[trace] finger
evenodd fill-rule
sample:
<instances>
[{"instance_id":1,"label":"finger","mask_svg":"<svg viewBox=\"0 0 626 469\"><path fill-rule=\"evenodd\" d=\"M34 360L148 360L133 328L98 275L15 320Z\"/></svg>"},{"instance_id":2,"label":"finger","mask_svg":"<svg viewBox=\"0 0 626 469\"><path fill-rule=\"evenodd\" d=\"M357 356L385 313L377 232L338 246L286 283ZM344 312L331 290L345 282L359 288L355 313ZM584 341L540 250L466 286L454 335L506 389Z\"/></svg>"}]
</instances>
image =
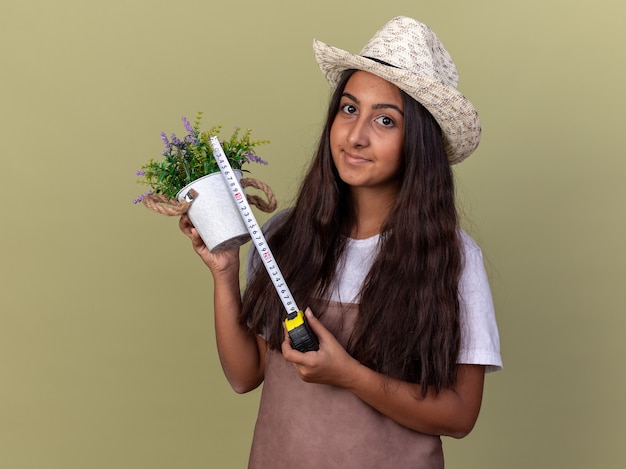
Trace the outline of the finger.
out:
<instances>
[{"instance_id":1,"label":"finger","mask_svg":"<svg viewBox=\"0 0 626 469\"><path fill-rule=\"evenodd\" d=\"M190 237L191 237L191 230L193 226L188 216L186 214L181 216L179 220L179 229L186 235Z\"/></svg>"},{"instance_id":2,"label":"finger","mask_svg":"<svg viewBox=\"0 0 626 469\"><path fill-rule=\"evenodd\" d=\"M313 313L309 306L307 307L304 313L308 324L311 328L313 332L317 335L321 342L323 337L330 333Z\"/></svg>"},{"instance_id":3,"label":"finger","mask_svg":"<svg viewBox=\"0 0 626 469\"><path fill-rule=\"evenodd\" d=\"M201 237L200 237L199 233L195 227L191 226L189 230L189 234L192 239L194 242L201 241Z\"/></svg>"},{"instance_id":4,"label":"finger","mask_svg":"<svg viewBox=\"0 0 626 469\"><path fill-rule=\"evenodd\" d=\"M195 249L204 247L205 244L198 231L193 225L190 220L183 231L192 241L192 245Z\"/></svg>"},{"instance_id":5,"label":"finger","mask_svg":"<svg viewBox=\"0 0 626 469\"><path fill-rule=\"evenodd\" d=\"M283 354L291 350L294 350L287 330L283 322L284 339L281 345L281 347Z\"/></svg>"}]
</instances>

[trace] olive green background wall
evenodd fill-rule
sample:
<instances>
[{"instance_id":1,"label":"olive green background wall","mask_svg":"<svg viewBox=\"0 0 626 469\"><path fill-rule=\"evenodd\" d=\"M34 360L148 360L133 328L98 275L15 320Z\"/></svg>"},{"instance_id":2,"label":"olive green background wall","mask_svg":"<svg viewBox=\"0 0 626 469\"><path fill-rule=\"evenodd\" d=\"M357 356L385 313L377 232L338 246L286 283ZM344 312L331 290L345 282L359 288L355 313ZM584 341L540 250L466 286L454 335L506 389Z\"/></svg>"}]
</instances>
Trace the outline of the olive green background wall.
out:
<instances>
[{"instance_id":1,"label":"olive green background wall","mask_svg":"<svg viewBox=\"0 0 626 469\"><path fill-rule=\"evenodd\" d=\"M55 2L23 0L0 4L0 181L3 190L0 241L0 469L245 468L259 393L239 396L231 392L220 370L213 337L210 275L178 230L177 222L131 203L145 188L136 184L135 170L161 151L160 131L183 133L180 118L205 110L205 123L252 128L255 136L273 140L260 154L272 162L267 168L254 167L254 176L272 185L282 207L290 202L319 130L329 90L310 53L313 36L356 53L385 21L400 14L416 17L431 25L449 49L461 73L460 88L477 106L485 129L477 154L457 168L460 201L468 229L484 249L497 308L505 370L487 378L483 411L474 432L464 440L444 440L449 468L624 468L625 374L626 202L624 131L626 56L625 5L619 0L574 1L345 1L289 2L239 1L59 0Z\"/></svg>"}]
</instances>

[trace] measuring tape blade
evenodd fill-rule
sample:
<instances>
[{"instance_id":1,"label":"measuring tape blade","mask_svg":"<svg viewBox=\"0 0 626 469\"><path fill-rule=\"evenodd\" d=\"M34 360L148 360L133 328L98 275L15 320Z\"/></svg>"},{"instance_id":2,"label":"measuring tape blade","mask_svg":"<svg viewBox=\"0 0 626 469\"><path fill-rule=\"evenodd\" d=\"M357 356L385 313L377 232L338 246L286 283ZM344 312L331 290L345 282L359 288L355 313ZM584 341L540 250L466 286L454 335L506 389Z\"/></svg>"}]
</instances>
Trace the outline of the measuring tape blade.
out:
<instances>
[{"instance_id":1,"label":"measuring tape blade","mask_svg":"<svg viewBox=\"0 0 626 469\"><path fill-rule=\"evenodd\" d=\"M290 317L295 315L300 311L286 283L254 215L249 205L245 194L229 162L217 137L213 136L210 139L214 157L225 180L229 190L234 199L246 227L280 298L286 311Z\"/></svg>"}]
</instances>

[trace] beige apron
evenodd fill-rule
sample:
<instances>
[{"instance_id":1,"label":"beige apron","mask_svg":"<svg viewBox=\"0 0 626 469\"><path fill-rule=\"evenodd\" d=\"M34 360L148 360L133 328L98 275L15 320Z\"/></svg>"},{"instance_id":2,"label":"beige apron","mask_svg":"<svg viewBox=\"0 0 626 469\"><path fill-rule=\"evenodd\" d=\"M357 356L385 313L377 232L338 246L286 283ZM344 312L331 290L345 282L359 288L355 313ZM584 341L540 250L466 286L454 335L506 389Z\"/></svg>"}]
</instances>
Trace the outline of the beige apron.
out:
<instances>
[{"instance_id":1,"label":"beige apron","mask_svg":"<svg viewBox=\"0 0 626 469\"><path fill-rule=\"evenodd\" d=\"M437 436L427 435L407 429L381 414L346 390L334 386L306 383L300 379L291 363L285 361L279 351L268 351L266 355L265 379L249 462L249 469L333 469L386 469L440 469L444 467L441 439ZM322 321L341 343L345 346L358 311L358 305L331 303Z\"/></svg>"}]
</instances>

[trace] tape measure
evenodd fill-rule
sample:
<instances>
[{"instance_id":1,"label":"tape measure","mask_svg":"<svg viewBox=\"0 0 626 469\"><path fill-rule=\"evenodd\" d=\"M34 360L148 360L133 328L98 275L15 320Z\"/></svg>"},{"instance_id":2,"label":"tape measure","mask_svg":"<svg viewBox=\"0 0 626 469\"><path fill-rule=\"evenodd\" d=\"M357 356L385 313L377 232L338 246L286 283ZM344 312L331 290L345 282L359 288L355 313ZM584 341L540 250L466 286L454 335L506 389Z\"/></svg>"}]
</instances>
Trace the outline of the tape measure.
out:
<instances>
[{"instance_id":1,"label":"tape measure","mask_svg":"<svg viewBox=\"0 0 626 469\"><path fill-rule=\"evenodd\" d=\"M319 350L319 344L317 338L307 325L303 312L299 309L286 283L269 247L262 231L249 205L245 194L229 162L217 137L213 136L209 140L213 151L213 155L216 160L230 192L237 206L258 253L282 302L287 314L285 325L294 348L302 352Z\"/></svg>"}]
</instances>

